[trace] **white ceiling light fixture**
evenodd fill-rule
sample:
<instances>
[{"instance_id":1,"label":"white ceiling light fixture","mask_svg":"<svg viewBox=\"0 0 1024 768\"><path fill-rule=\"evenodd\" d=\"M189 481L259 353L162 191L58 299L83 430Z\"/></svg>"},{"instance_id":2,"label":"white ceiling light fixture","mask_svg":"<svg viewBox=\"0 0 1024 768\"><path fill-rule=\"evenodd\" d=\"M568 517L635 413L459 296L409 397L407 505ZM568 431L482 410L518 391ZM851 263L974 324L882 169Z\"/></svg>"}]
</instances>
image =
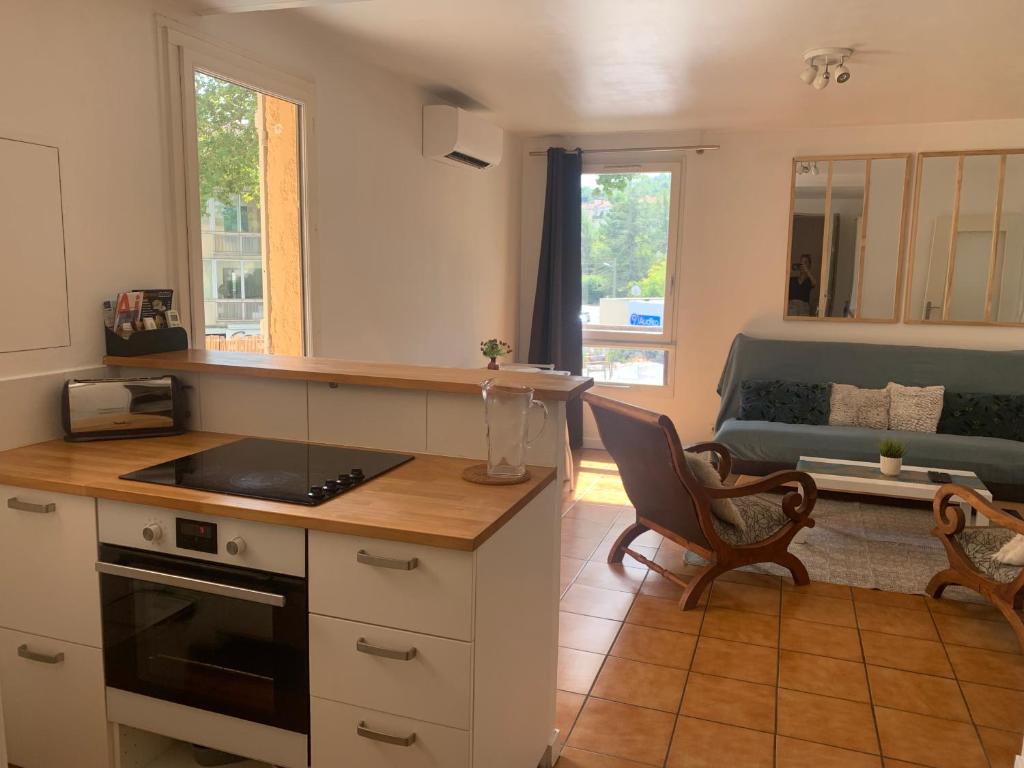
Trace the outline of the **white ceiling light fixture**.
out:
<instances>
[{"instance_id":1,"label":"white ceiling light fixture","mask_svg":"<svg viewBox=\"0 0 1024 768\"><path fill-rule=\"evenodd\" d=\"M818 90L824 89L833 80L841 84L850 81L851 73L845 62L854 54L851 48L824 48L812 49L805 52L803 57L806 65L799 77L802 81Z\"/></svg>"}]
</instances>

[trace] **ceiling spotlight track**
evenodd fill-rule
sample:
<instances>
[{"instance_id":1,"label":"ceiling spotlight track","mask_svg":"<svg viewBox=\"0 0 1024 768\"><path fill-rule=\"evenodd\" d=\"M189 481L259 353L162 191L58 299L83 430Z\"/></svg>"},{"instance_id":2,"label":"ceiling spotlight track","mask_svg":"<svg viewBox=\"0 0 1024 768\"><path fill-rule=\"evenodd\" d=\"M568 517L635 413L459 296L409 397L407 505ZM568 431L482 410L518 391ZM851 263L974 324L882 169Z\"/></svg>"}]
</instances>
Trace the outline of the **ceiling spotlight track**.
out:
<instances>
[{"instance_id":1,"label":"ceiling spotlight track","mask_svg":"<svg viewBox=\"0 0 1024 768\"><path fill-rule=\"evenodd\" d=\"M845 62L853 55L853 49L830 47L813 49L806 51L803 56L806 66L799 76L802 81L818 90L823 89L833 80L841 84L849 81L851 74Z\"/></svg>"}]
</instances>

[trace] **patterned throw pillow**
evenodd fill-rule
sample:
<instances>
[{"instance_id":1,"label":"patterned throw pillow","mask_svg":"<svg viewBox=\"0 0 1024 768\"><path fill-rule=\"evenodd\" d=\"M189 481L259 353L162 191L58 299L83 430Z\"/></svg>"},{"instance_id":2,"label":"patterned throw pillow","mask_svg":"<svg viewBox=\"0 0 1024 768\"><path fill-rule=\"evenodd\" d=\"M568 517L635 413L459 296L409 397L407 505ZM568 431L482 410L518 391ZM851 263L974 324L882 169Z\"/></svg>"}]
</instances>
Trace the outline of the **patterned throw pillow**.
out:
<instances>
[{"instance_id":1,"label":"patterned throw pillow","mask_svg":"<svg viewBox=\"0 0 1024 768\"><path fill-rule=\"evenodd\" d=\"M830 384L811 384L778 380L746 380L741 383L741 401L738 418L742 420L753 420L815 425L828 425Z\"/></svg>"},{"instance_id":2,"label":"patterned throw pillow","mask_svg":"<svg viewBox=\"0 0 1024 768\"><path fill-rule=\"evenodd\" d=\"M890 381L886 387L890 395L889 429L894 430L935 433L943 410L944 386L916 387L901 385Z\"/></svg>"},{"instance_id":3,"label":"patterned throw pillow","mask_svg":"<svg viewBox=\"0 0 1024 768\"><path fill-rule=\"evenodd\" d=\"M945 392L943 409L938 428L939 433L959 435L993 437L1024 442L1024 394L1005 395Z\"/></svg>"},{"instance_id":4,"label":"patterned throw pillow","mask_svg":"<svg viewBox=\"0 0 1024 768\"><path fill-rule=\"evenodd\" d=\"M881 430L889 429L890 395L888 389L863 389L853 385L833 383L831 389L830 408L828 424L834 426L853 426Z\"/></svg>"}]
</instances>

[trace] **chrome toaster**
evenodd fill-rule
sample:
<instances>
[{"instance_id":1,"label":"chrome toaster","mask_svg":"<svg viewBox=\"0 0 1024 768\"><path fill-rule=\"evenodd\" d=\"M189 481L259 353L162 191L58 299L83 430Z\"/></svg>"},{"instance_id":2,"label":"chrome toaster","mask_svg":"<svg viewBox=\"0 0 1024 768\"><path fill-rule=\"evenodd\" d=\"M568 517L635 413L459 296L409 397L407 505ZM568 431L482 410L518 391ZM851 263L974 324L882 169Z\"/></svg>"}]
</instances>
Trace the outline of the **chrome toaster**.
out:
<instances>
[{"instance_id":1,"label":"chrome toaster","mask_svg":"<svg viewBox=\"0 0 1024 768\"><path fill-rule=\"evenodd\" d=\"M184 433L187 412L183 386L175 376L168 375L159 377L116 379L73 379L65 382L62 397L62 416L66 441L80 441L171 435Z\"/></svg>"}]
</instances>

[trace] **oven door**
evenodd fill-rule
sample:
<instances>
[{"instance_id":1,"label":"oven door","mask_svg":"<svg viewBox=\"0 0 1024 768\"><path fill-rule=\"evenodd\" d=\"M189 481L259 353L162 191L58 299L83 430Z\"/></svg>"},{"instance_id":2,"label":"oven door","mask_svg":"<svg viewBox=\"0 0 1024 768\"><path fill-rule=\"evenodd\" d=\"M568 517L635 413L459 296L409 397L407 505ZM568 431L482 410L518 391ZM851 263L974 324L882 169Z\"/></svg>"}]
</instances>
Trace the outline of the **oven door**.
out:
<instances>
[{"instance_id":1,"label":"oven door","mask_svg":"<svg viewBox=\"0 0 1024 768\"><path fill-rule=\"evenodd\" d=\"M97 569L100 573L105 672L107 686L305 734L309 733L308 668L308 621L306 583L303 579L102 544Z\"/></svg>"}]
</instances>

